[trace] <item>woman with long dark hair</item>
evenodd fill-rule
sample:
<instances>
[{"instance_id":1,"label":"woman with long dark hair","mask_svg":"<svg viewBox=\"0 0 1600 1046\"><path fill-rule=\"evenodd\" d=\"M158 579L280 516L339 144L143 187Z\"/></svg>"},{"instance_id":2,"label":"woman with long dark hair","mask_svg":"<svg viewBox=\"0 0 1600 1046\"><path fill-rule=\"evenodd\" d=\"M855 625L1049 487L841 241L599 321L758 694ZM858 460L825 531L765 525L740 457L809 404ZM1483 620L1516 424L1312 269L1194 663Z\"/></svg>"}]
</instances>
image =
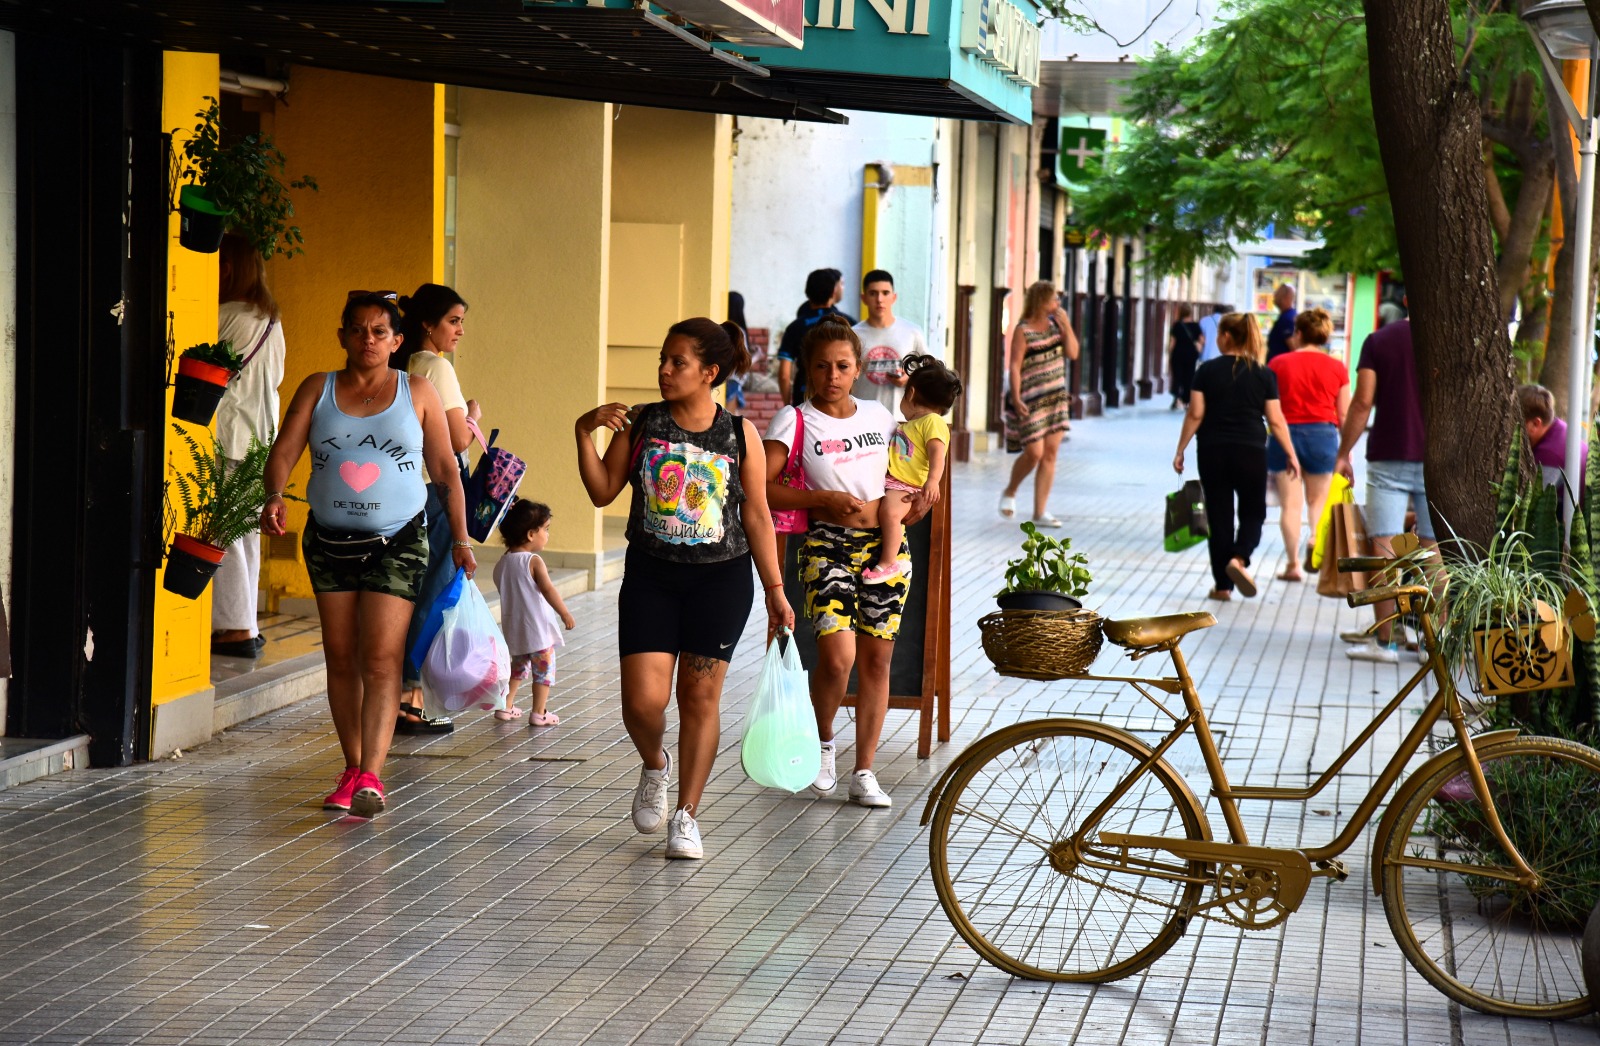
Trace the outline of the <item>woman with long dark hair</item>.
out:
<instances>
[{"instance_id":1,"label":"woman with long dark hair","mask_svg":"<svg viewBox=\"0 0 1600 1046\"><path fill-rule=\"evenodd\" d=\"M229 384L216 412L216 440L229 468L243 459L253 438L268 446L272 443L280 412L279 388L284 376L286 347L277 306L267 286L264 260L249 240L231 232L224 236L219 255L218 342L228 342L247 361ZM259 534L253 531L230 545L215 576L211 645L213 654L255 659L266 642L258 632L257 615L261 544Z\"/></svg>"},{"instance_id":2,"label":"woman with long dark hair","mask_svg":"<svg viewBox=\"0 0 1600 1046\"><path fill-rule=\"evenodd\" d=\"M464 333L467 303L455 290L442 284L423 283L411 296L399 296L402 340L389 365L429 381L438 393L444 409L451 447L457 458L458 483L466 468L465 453L472 440L467 420L477 421L482 417L477 401L464 398L452 361ZM444 523L445 503L441 477L430 474L426 509L430 538L429 563L406 639L405 691L395 729L404 734L448 733L455 728L449 717L430 718L424 714L419 665L411 663L410 653L433 601L447 588L454 574L449 536Z\"/></svg>"},{"instance_id":3,"label":"woman with long dark hair","mask_svg":"<svg viewBox=\"0 0 1600 1046\"><path fill-rule=\"evenodd\" d=\"M1254 316L1232 312L1218 322L1218 346L1223 355L1198 367L1173 462L1176 473L1183 475L1185 450L1191 438L1198 436L1197 463L1209 524L1208 542L1214 585L1208 598L1227 601L1236 587L1245 597L1253 597L1258 589L1249 569L1251 557L1260 540L1266 513L1267 457L1265 439L1268 431L1284 451L1286 475L1292 480L1299 475L1299 463L1280 405L1276 376L1265 364L1265 345Z\"/></svg>"},{"instance_id":4,"label":"woman with long dark hair","mask_svg":"<svg viewBox=\"0 0 1600 1046\"><path fill-rule=\"evenodd\" d=\"M784 595L773 527L765 495L766 463L754 425L717 405L712 391L750 363L742 332L736 325L697 317L672 325L660 351L657 375L661 400L635 409L613 402L584 413L575 424L580 476L594 506L605 507L631 486L624 580L617 600L622 720L644 763L631 808L634 827L643 834L667 829L667 859L700 859L704 852L697 818L720 738L720 697L733 652L743 632L753 602L752 564L764 588L769 629L792 627L794 616ZM680 720L677 805L669 819L666 799L674 762L665 745L666 708L673 695L674 676ZM603 427L614 434L602 457L590 436Z\"/></svg>"},{"instance_id":5,"label":"woman with long dark hair","mask_svg":"<svg viewBox=\"0 0 1600 1046\"><path fill-rule=\"evenodd\" d=\"M1035 475L1032 519L1038 526L1060 528L1063 522L1049 511L1048 505L1061 441L1069 427L1071 396L1067 388L1068 362L1079 358L1079 345L1052 283L1040 280L1026 289L1023 315L1012 332L1008 353L1009 388L1004 419L1007 451L1019 454L999 503L999 515L1010 520L1016 513L1016 493L1031 471Z\"/></svg>"}]
</instances>

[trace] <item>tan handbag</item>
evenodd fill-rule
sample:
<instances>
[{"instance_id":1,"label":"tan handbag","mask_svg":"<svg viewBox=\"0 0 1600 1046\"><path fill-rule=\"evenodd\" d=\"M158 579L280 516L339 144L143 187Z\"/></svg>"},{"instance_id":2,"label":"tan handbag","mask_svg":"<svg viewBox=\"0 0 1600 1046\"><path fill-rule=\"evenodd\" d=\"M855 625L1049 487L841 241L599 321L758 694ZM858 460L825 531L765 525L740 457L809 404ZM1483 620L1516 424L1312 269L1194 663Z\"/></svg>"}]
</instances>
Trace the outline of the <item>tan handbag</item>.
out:
<instances>
[{"instance_id":1,"label":"tan handbag","mask_svg":"<svg viewBox=\"0 0 1600 1046\"><path fill-rule=\"evenodd\" d=\"M1360 508L1354 503L1352 492L1347 488L1342 499L1333 503L1328 527L1325 532L1323 552L1317 586L1318 595L1343 599L1349 594L1367 588L1366 575L1362 572L1341 573L1338 569L1338 560L1342 558L1369 555L1369 544Z\"/></svg>"}]
</instances>

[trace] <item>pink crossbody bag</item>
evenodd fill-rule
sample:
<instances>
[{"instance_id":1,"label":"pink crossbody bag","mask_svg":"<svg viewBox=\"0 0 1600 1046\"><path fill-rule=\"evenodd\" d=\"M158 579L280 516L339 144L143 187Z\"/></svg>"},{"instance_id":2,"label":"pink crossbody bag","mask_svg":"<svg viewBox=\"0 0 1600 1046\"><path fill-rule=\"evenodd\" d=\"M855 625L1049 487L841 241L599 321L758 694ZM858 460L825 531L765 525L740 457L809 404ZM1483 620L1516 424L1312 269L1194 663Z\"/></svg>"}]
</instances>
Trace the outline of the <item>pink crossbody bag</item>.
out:
<instances>
[{"instance_id":1,"label":"pink crossbody bag","mask_svg":"<svg viewBox=\"0 0 1600 1046\"><path fill-rule=\"evenodd\" d=\"M801 460L803 444L804 423L802 410L798 406L793 408L796 413L796 423L788 460L778 479L782 485L798 490L807 489ZM778 534L793 534L806 532L808 528L808 510L802 509L770 510L775 530Z\"/></svg>"}]
</instances>

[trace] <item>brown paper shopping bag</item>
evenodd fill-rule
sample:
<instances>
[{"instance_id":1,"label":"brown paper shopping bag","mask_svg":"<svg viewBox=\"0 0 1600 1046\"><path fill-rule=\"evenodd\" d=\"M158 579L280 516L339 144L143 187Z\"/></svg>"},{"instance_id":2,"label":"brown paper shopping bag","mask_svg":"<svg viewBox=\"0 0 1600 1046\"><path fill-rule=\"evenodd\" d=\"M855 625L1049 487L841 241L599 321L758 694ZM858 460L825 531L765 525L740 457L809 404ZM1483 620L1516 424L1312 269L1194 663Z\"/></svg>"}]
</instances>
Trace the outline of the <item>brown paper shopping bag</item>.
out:
<instances>
[{"instance_id":1,"label":"brown paper shopping bag","mask_svg":"<svg viewBox=\"0 0 1600 1046\"><path fill-rule=\"evenodd\" d=\"M1347 557L1368 555L1368 541L1361 512L1347 488L1343 499L1333 504L1330 523L1325 532L1323 553L1317 586L1318 595L1342 599L1350 593L1367 587L1365 574L1361 572L1341 573L1338 569L1338 559Z\"/></svg>"}]
</instances>

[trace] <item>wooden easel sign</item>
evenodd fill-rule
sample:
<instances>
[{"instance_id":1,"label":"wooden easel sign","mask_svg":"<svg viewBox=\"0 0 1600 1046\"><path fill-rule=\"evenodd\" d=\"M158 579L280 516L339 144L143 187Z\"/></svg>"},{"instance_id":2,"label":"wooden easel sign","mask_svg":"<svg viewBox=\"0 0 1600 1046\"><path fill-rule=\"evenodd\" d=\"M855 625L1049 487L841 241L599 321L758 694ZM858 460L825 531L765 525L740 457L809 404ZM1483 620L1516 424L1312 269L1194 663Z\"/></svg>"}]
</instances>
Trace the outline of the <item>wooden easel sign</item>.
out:
<instances>
[{"instance_id":1,"label":"wooden easel sign","mask_svg":"<svg viewBox=\"0 0 1600 1046\"><path fill-rule=\"evenodd\" d=\"M950 470L943 477L941 499L926 518L906 530L914 572L891 665L889 708L919 713L918 758L929 758L936 720L940 743L950 740L951 532ZM803 663L809 668L816 664L816 646L811 624L804 614L804 590L799 578L798 551L805 537L789 534L784 554L785 593L796 612L795 637ZM851 686L843 705L855 706L855 675L852 671Z\"/></svg>"}]
</instances>

